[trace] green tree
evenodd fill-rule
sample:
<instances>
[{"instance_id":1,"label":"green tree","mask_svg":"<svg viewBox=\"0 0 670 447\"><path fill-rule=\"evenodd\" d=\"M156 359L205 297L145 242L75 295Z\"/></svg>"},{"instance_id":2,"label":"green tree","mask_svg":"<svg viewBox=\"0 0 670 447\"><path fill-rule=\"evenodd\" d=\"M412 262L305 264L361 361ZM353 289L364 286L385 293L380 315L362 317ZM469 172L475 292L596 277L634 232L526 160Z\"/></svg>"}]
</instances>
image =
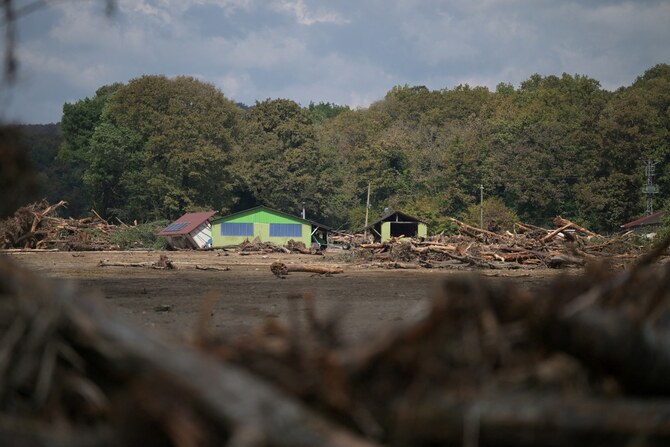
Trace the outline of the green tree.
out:
<instances>
[{"instance_id":1,"label":"green tree","mask_svg":"<svg viewBox=\"0 0 670 447\"><path fill-rule=\"evenodd\" d=\"M63 137L63 143L60 148L59 158L66 161L80 164L85 169L90 160L90 145L92 136L101 119L103 109L113 94L123 86L120 82L98 88L93 98L85 98L75 103L65 103L63 107L63 115L61 120L60 127Z\"/></svg>"},{"instance_id":2,"label":"green tree","mask_svg":"<svg viewBox=\"0 0 670 447\"><path fill-rule=\"evenodd\" d=\"M310 102L307 109L311 117L313 124L318 125L330 119L334 118L338 115L346 110L350 110L348 106L343 106L335 104L321 102L317 104Z\"/></svg>"},{"instance_id":3,"label":"green tree","mask_svg":"<svg viewBox=\"0 0 670 447\"><path fill-rule=\"evenodd\" d=\"M233 204L233 176L229 173L230 155L236 143L240 110L213 86L189 77L143 76L118 89L110 99L89 141L90 149L89 167L84 177L96 203L107 216L117 216L127 219L152 220L160 218L174 218L188 210L203 209L229 209Z\"/></svg>"},{"instance_id":4,"label":"green tree","mask_svg":"<svg viewBox=\"0 0 670 447\"><path fill-rule=\"evenodd\" d=\"M519 219L515 211L507 206L500 198L489 198L484 200L480 210L480 204L474 204L469 207L465 213L463 218L465 222L471 225L480 227L480 212L483 218L483 228L493 232L509 231L513 231L515 223L519 223Z\"/></svg>"},{"instance_id":5,"label":"green tree","mask_svg":"<svg viewBox=\"0 0 670 447\"><path fill-rule=\"evenodd\" d=\"M264 205L294 214L300 213L303 201L311 217L321 218L325 216L328 197L333 194L333 184L322 180L330 167L325 162L327 155L319 151L310 113L291 100L278 99L259 102L247 113L244 123L242 143L236 154L233 170L240 180L238 192L240 196L240 208L257 205Z\"/></svg>"},{"instance_id":6,"label":"green tree","mask_svg":"<svg viewBox=\"0 0 670 447\"><path fill-rule=\"evenodd\" d=\"M532 75L516 92L506 87L496 98L495 112L491 120L490 144L491 148L490 171L495 195L502 197L517 210L523 220L540 224L548 224L557 213L583 222L584 217L594 215L589 203L575 200L583 184L588 184L598 175L597 168L601 140L597 123L607 100L607 93L603 91L597 81L583 76L565 74L561 77Z\"/></svg>"}]
</instances>

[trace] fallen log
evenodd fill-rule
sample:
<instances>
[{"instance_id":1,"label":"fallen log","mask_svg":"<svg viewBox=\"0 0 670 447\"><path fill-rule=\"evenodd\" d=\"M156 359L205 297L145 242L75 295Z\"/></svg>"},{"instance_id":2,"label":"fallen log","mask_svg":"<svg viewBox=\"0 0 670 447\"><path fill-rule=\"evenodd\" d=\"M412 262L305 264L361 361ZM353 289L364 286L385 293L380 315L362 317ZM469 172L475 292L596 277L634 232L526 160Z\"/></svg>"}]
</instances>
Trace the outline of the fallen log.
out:
<instances>
[{"instance_id":1,"label":"fallen log","mask_svg":"<svg viewBox=\"0 0 670 447\"><path fill-rule=\"evenodd\" d=\"M142 267L155 269L162 270L168 270L177 268L175 264L164 255L161 255L158 261L152 263L146 262L122 262L110 261L106 259L99 261L98 266L101 267Z\"/></svg>"},{"instance_id":2,"label":"fallen log","mask_svg":"<svg viewBox=\"0 0 670 447\"><path fill-rule=\"evenodd\" d=\"M526 394L505 394L467 399L463 399L437 394L410 408L406 407L399 410L394 421L396 445L451 445L474 446L560 446L627 447L640 442L647 446L670 446L670 401L664 400L650 402L638 399L623 399L553 396Z\"/></svg>"},{"instance_id":3,"label":"fallen log","mask_svg":"<svg viewBox=\"0 0 670 447\"><path fill-rule=\"evenodd\" d=\"M198 270L213 271L230 271L232 268L228 266L224 267L212 266L200 265L196 264L194 268Z\"/></svg>"},{"instance_id":4,"label":"fallen log","mask_svg":"<svg viewBox=\"0 0 670 447\"><path fill-rule=\"evenodd\" d=\"M556 220L554 221L560 225L567 225L579 231L588 235L589 236L597 237L598 235L594 233L589 230L582 227L572 222L567 219L560 217L562 216L557 216Z\"/></svg>"},{"instance_id":5,"label":"fallen log","mask_svg":"<svg viewBox=\"0 0 670 447\"><path fill-rule=\"evenodd\" d=\"M572 227L572 223L568 223L552 231L548 234L539 240L542 242L545 242L553 238L557 235L569 228Z\"/></svg>"},{"instance_id":6,"label":"fallen log","mask_svg":"<svg viewBox=\"0 0 670 447\"><path fill-rule=\"evenodd\" d=\"M499 239L509 239L509 237L505 235L501 234L493 233L493 232L476 227L467 224L454 218L448 217L447 219L452 222L458 225L460 228L470 232L479 233L491 237Z\"/></svg>"},{"instance_id":7,"label":"fallen log","mask_svg":"<svg viewBox=\"0 0 670 447\"><path fill-rule=\"evenodd\" d=\"M340 267L333 267L298 264L285 264L281 262L274 262L271 266L271 271L278 277L286 276L291 272L301 272L323 274L335 274L342 273L343 269Z\"/></svg>"},{"instance_id":8,"label":"fallen log","mask_svg":"<svg viewBox=\"0 0 670 447\"><path fill-rule=\"evenodd\" d=\"M546 233L550 232L550 231L544 228L530 224L524 223L515 223L514 225L524 231L536 231Z\"/></svg>"},{"instance_id":9,"label":"fallen log","mask_svg":"<svg viewBox=\"0 0 670 447\"><path fill-rule=\"evenodd\" d=\"M99 261L98 266L101 267L151 267L151 263L145 262L138 262L134 263L110 261L106 259Z\"/></svg>"},{"instance_id":10,"label":"fallen log","mask_svg":"<svg viewBox=\"0 0 670 447\"><path fill-rule=\"evenodd\" d=\"M625 389L637 393L658 396L670 396L670 345L667 338L659 335L649 323L635 321L622 311L597 308L586 308L575 313L549 312L538 326L548 344L577 358L589 367L592 371L616 377Z\"/></svg>"}]
</instances>

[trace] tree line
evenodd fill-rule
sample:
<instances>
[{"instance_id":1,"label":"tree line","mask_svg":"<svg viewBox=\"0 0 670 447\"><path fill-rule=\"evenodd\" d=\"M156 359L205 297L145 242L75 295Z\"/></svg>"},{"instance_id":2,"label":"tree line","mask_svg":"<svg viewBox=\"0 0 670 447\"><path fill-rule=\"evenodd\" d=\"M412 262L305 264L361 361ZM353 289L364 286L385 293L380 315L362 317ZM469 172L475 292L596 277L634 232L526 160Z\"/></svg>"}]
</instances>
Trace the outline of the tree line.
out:
<instances>
[{"instance_id":1,"label":"tree line","mask_svg":"<svg viewBox=\"0 0 670 447\"><path fill-rule=\"evenodd\" d=\"M125 83L102 86L92 97L64 105L59 134L46 139L32 135L32 153L47 192L69 200L74 214L93 208L106 218L143 221L177 218L182 212L207 209L231 212L262 204L298 215L304 203L308 217L336 227L360 228L364 222L367 187L371 189L371 216L380 216L384 208L398 209L428 221L434 233L448 228L447 216L472 217L482 186L489 210L502 209L527 224L548 225L556 214L598 231L608 232L645 213L643 160L658 161L655 181L661 192L656 198L656 209L666 205L670 184L670 64L658 64L639 76L631 85L612 92L603 89L597 80L581 75L543 76L535 74L516 87L501 82L494 91L484 87L458 86L452 89L430 90L422 86L398 86L364 110L327 103L311 104L306 108L288 99L267 99L249 107L233 102L214 86L190 77L143 76Z\"/></svg>"}]
</instances>

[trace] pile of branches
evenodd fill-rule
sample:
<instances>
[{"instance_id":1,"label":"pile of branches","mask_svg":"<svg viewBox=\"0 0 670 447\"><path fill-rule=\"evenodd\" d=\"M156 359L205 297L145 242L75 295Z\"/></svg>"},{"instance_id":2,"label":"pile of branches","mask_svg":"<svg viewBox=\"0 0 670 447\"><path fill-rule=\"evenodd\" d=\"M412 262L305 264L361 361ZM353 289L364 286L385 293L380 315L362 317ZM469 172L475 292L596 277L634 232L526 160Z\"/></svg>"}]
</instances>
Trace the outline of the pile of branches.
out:
<instances>
[{"instance_id":1,"label":"pile of branches","mask_svg":"<svg viewBox=\"0 0 670 447\"><path fill-rule=\"evenodd\" d=\"M45 199L18 209L13 216L0 222L0 249L42 249L86 251L105 250L116 250L120 247L112 242L111 237L117 227L110 224L92 210L92 217L87 217L80 219L62 218L57 215L58 210L67 206L67 202L61 201L55 204L49 204Z\"/></svg>"},{"instance_id":2,"label":"pile of branches","mask_svg":"<svg viewBox=\"0 0 670 447\"><path fill-rule=\"evenodd\" d=\"M447 445L484 446L595 446L670 446L670 264L654 265L664 247L638 261L631 269L614 273L606 268L588 270L582 277L558 281L543 290L521 291L510 285L494 285L474 276L451 277L425 314L354 345L343 344L338 335L336 319L317 319L312 297L304 297L305 324L283 325L274 318L256 331L236 339L221 339L201 326L192 344L166 343L104 307L104 301L65 283L40 279L0 258L0 444L55 446L103 445L244 446L424 446Z\"/></svg>"},{"instance_id":3,"label":"pile of branches","mask_svg":"<svg viewBox=\"0 0 670 447\"><path fill-rule=\"evenodd\" d=\"M632 234L608 238L596 234L560 216L555 219L556 229L550 230L526 224L516 224L516 233L496 233L469 225L455 219L451 219L459 228L461 234L450 236L438 236L425 239L396 238L384 243L360 244L357 248L361 258L374 261L387 261L384 265L396 268L411 268L411 263L429 268L450 268L471 267L497 269L533 268L540 266L555 268L574 266L583 266L589 262L607 261L614 264L633 259L641 253L641 247L632 242Z\"/></svg>"}]
</instances>

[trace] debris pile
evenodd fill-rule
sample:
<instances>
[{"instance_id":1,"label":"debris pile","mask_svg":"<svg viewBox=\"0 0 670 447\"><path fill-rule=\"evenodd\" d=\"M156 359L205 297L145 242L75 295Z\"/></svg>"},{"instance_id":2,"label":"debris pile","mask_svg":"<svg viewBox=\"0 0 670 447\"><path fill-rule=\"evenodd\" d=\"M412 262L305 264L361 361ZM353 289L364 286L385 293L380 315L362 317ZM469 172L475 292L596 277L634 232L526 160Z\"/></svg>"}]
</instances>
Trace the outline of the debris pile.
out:
<instances>
[{"instance_id":1,"label":"debris pile","mask_svg":"<svg viewBox=\"0 0 670 447\"><path fill-rule=\"evenodd\" d=\"M290 253L303 254L321 254L320 250L312 250L307 248L302 241L289 240L285 247L271 242L262 242L258 236L251 241L246 240L240 244L225 248L232 248L241 255L279 253L292 254Z\"/></svg>"},{"instance_id":2,"label":"debris pile","mask_svg":"<svg viewBox=\"0 0 670 447\"><path fill-rule=\"evenodd\" d=\"M526 224L517 224L515 234L509 232L496 233L466 224L455 219L451 219L459 228L461 234L450 236L439 236L422 239L397 238L385 243L362 243L357 246L359 257L365 260L387 262L381 266L395 268L410 268L412 264L428 268L459 268L463 266L493 269L505 269L534 268L538 266L557 268L572 266L583 266L589 261L607 260L612 263L633 259L641 253L641 247L633 243L631 234L610 238L600 236L570 221L559 216L555 221L557 228L552 231Z\"/></svg>"},{"instance_id":3,"label":"debris pile","mask_svg":"<svg viewBox=\"0 0 670 447\"><path fill-rule=\"evenodd\" d=\"M111 237L116 228L92 211L93 217L87 217L80 219L69 218L65 219L57 216L56 212L67 204L64 200L52 205L44 200L21 208L15 212L14 216L0 222L0 249L49 249L81 251L118 250L119 246L111 241Z\"/></svg>"},{"instance_id":4,"label":"debris pile","mask_svg":"<svg viewBox=\"0 0 670 447\"><path fill-rule=\"evenodd\" d=\"M655 262L668 245L668 241L624 271L590 267L582 276L558 281L540 290L519 290L509 283L496 285L476 276L450 276L426 313L351 346L340 341L337 319L319 320L312 297L303 296L307 324L285 325L273 318L255 332L232 339L219 338L201 326L192 344L169 343L141 329L106 307L104 301L63 282L40 279L0 257L0 439L3 445L145 445L338 446L574 446L670 446L670 264L659 265Z\"/></svg>"}]
</instances>

